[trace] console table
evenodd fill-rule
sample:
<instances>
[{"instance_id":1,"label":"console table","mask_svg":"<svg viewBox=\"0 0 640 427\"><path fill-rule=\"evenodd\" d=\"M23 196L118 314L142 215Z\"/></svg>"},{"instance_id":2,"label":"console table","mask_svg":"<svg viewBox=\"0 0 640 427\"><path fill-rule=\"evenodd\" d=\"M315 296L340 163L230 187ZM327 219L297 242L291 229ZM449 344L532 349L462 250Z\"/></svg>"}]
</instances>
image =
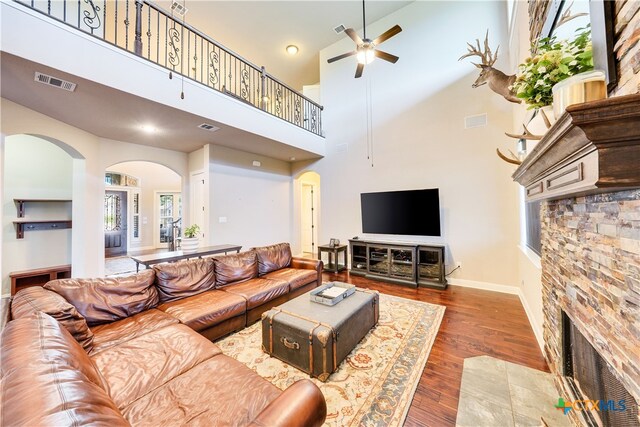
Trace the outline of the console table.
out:
<instances>
[{"instance_id":1,"label":"console table","mask_svg":"<svg viewBox=\"0 0 640 427\"><path fill-rule=\"evenodd\" d=\"M225 244L226 245L218 245L199 248L195 251L190 252L178 251L166 252L148 255L130 257L136 264L136 272L139 272L139 265L141 264L148 268L152 265L165 262L172 262L192 258L201 258L204 256L230 252L234 251L239 252L242 246Z\"/></svg>"},{"instance_id":2,"label":"console table","mask_svg":"<svg viewBox=\"0 0 640 427\"><path fill-rule=\"evenodd\" d=\"M427 287L445 289L447 285L445 274L445 246L397 242L389 242L355 239L350 239L351 263L350 274L414 287Z\"/></svg>"}]
</instances>

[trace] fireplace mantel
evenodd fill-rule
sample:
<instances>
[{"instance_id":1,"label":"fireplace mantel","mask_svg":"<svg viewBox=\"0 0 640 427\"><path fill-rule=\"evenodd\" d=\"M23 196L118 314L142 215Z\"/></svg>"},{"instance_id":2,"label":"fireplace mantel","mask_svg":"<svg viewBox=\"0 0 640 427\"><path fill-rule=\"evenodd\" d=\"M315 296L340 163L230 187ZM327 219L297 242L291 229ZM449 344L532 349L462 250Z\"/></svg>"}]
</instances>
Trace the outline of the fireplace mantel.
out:
<instances>
[{"instance_id":1,"label":"fireplace mantel","mask_svg":"<svg viewBox=\"0 0 640 427\"><path fill-rule=\"evenodd\" d=\"M512 178L525 187L527 201L546 199L557 199L640 187L640 94L635 94L569 106L566 111L549 130L514 173Z\"/></svg>"}]
</instances>

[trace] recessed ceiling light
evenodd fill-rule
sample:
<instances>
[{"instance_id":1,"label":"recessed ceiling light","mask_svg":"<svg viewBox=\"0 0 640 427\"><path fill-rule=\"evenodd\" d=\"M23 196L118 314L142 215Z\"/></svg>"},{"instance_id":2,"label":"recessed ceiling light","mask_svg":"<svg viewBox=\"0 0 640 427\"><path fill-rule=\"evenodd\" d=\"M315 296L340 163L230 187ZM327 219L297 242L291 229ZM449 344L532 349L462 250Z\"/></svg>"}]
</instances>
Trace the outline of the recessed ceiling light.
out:
<instances>
[{"instance_id":1,"label":"recessed ceiling light","mask_svg":"<svg viewBox=\"0 0 640 427\"><path fill-rule=\"evenodd\" d=\"M291 54L289 55L294 55L298 53L299 49L297 46L293 45L288 45L286 48L287 53Z\"/></svg>"},{"instance_id":2,"label":"recessed ceiling light","mask_svg":"<svg viewBox=\"0 0 640 427\"><path fill-rule=\"evenodd\" d=\"M153 134L157 132L158 130L156 127L150 124L145 124L140 126L140 129L144 132L149 134Z\"/></svg>"},{"instance_id":3,"label":"recessed ceiling light","mask_svg":"<svg viewBox=\"0 0 640 427\"><path fill-rule=\"evenodd\" d=\"M295 161L296 159L296 157L292 157L294 156L290 157L290 161Z\"/></svg>"}]
</instances>

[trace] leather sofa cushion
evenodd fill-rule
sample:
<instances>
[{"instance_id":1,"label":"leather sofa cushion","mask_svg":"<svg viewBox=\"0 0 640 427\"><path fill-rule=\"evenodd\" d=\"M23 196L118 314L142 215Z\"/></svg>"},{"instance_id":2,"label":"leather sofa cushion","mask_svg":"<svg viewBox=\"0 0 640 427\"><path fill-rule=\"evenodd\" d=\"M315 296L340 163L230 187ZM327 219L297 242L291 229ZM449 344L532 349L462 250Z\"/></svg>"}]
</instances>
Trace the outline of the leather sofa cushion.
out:
<instances>
[{"instance_id":1,"label":"leather sofa cushion","mask_svg":"<svg viewBox=\"0 0 640 427\"><path fill-rule=\"evenodd\" d=\"M288 268L284 268L279 270L268 273L262 277L269 279L283 280L289 284L291 290L295 290L315 281L319 278L316 270L311 270Z\"/></svg>"},{"instance_id":2,"label":"leather sofa cushion","mask_svg":"<svg viewBox=\"0 0 640 427\"><path fill-rule=\"evenodd\" d=\"M104 380L87 354L63 326L47 314L37 313L32 316L14 320L8 323L2 333L0 352L2 356L1 387L3 391L1 402L2 424L7 426L66 425L97 425L124 426L128 425L109 396L107 389L103 388Z\"/></svg>"},{"instance_id":3,"label":"leather sofa cushion","mask_svg":"<svg viewBox=\"0 0 640 427\"><path fill-rule=\"evenodd\" d=\"M277 244L253 249L256 253L258 260L258 268L260 276L283 268L289 267L292 257L292 255L289 243L281 243Z\"/></svg>"},{"instance_id":4,"label":"leather sofa cushion","mask_svg":"<svg viewBox=\"0 0 640 427\"><path fill-rule=\"evenodd\" d=\"M217 287L224 286L233 283L250 279L258 276L258 263L255 251L248 251L243 253L214 257L216 282Z\"/></svg>"},{"instance_id":5,"label":"leather sofa cushion","mask_svg":"<svg viewBox=\"0 0 640 427\"><path fill-rule=\"evenodd\" d=\"M229 285L222 289L226 292L231 293L242 297L246 300L247 310L252 309L286 294L289 292L289 286L287 282L280 280L276 280L260 278L255 278L247 281L235 284Z\"/></svg>"},{"instance_id":6,"label":"leather sofa cushion","mask_svg":"<svg viewBox=\"0 0 640 427\"><path fill-rule=\"evenodd\" d=\"M155 390L174 378L193 368L200 363L222 352L217 346L188 327L180 324L174 324L161 329L155 330L103 351L92 357L95 363L109 384L111 397L119 408L123 408L143 396ZM210 375L218 375L215 371Z\"/></svg>"},{"instance_id":7,"label":"leather sofa cushion","mask_svg":"<svg viewBox=\"0 0 640 427\"><path fill-rule=\"evenodd\" d=\"M215 284L214 262L212 258L205 258L172 263L164 263L153 266L156 276L155 283L158 289L160 302L164 302L171 301L195 295L214 288Z\"/></svg>"},{"instance_id":8,"label":"leather sofa cushion","mask_svg":"<svg viewBox=\"0 0 640 427\"><path fill-rule=\"evenodd\" d=\"M90 354L92 355L150 332L171 325L179 323L177 319L163 312L156 309L151 309L111 323L99 325L92 327L94 335L94 346L93 350Z\"/></svg>"},{"instance_id":9,"label":"leather sofa cushion","mask_svg":"<svg viewBox=\"0 0 640 427\"><path fill-rule=\"evenodd\" d=\"M244 314L246 310L246 303L245 299L239 296L218 290L213 290L180 300L163 303L157 308L177 319L184 324L196 331L200 331L216 325L228 319Z\"/></svg>"},{"instance_id":10,"label":"leather sofa cushion","mask_svg":"<svg viewBox=\"0 0 640 427\"><path fill-rule=\"evenodd\" d=\"M43 288L39 286L34 286L18 291L11 302L11 310L12 318L16 319L30 316L38 312L46 313L55 319L67 329L76 340L87 352L91 351L93 344L94 334L89 328L85 319L77 310L76 308L67 301L60 295L52 291Z\"/></svg>"},{"instance_id":11,"label":"leather sofa cushion","mask_svg":"<svg viewBox=\"0 0 640 427\"><path fill-rule=\"evenodd\" d=\"M233 426L247 426L267 405L282 393L279 389L255 373L243 364L227 356L221 354L207 360L122 409L122 413L131 424L158 425Z\"/></svg>"},{"instance_id":12,"label":"leather sofa cushion","mask_svg":"<svg viewBox=\"0 0 640 427\"><path fill-rule=\"evenodd\" d=\"M122 319L155 307L159 301L158 292L154 285L154 270L146 270L135 275L113 278L81 279L61 279L48 282L44 287L61 295L69 302L74 305L90 326Z\"/></svg>"}]
</instances>

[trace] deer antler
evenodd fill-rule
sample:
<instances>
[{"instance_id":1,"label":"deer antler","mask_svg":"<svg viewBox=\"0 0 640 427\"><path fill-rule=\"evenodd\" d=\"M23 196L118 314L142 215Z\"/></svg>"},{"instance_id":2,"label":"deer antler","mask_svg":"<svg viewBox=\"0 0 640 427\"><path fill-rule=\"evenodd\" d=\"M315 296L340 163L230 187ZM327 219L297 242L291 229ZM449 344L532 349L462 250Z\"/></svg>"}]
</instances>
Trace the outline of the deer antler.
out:
<instances>
[{"instance_id":1,"label":"deer antler","mask_svg":"<svg viewBox=\"0 0 640 427\"><path fill-rule=\"evenodd\" d=\"M540 135L537 135L533 134L527 129L526 125L523 124L524 132L523 134L514 134L506 132L505 133L506 136L517 139L536 140L540 140L544 136Z\"/></svg>"},{"instance_id":2,"label":"deer antler","mask_svg":"<svg viewBox=\"0 0 640 427\"><path fill-rule=\"evenodd\" d=\"M512 151L508 150L512 157L505 156L497 147L496 151L498 156L503 160L508 163L512 164L519 165L522 163Z\"/></svg>"},{"instance_id":3,"label":"deer antler","mask_svg":"<svg viewBox=\"0 0 640 427\"><path fill-rule=\"evenodd\" d=\"M499 45L494 54L489 47L488 38L488 29L486 35L484 42L484 52L482 49L480 44L479 39L476 39L477 46L472 45L471 43L467 43L468 47L468 52L459 58L459 60L469 57L474 56L478 56L482 59L482 64L473 64L480 68L482 65L490 67L496 62L499 48Z\"/></svg>"},{"instance_id":4,"label":"deer antler","mask_svg":"<svg viewBox=\"0 0 640 427\"><path fill-rule=\"evenodd\" d=\"M571 2L571 3L566 10L561 16L556 25L556 28L576 18L583 16L587 16L589 14L585 13L578 13L574 15L571 15L571 7L573 6L573 2Z\"/></svg>"}]
</instances>

